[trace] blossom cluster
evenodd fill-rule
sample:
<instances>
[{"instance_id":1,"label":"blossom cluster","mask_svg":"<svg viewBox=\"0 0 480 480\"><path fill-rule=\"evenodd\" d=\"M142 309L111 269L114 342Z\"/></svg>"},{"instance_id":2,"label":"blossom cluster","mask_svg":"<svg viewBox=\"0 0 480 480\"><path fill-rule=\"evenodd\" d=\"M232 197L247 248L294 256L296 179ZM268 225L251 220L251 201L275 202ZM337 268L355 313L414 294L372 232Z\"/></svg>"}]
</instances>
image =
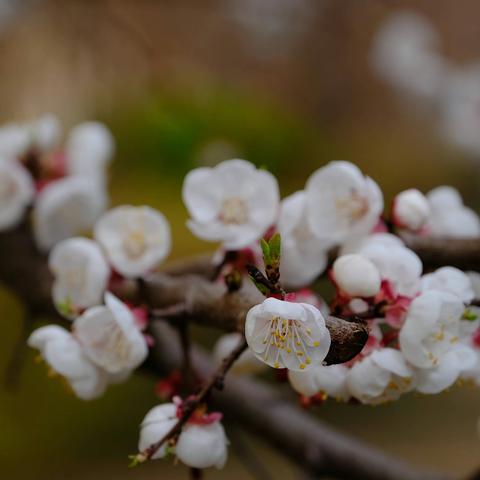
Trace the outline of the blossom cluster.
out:
<instances>
[{"instance_id":1,"label":"blossom cluster","mask_svg":"<svg viewBox=\"0 0 480 480\"><path fill-rule=\"evenodd\" d=\"M333 161L313 172L302 189L281 200L276 178L269 172L239 158L192 170L184 180L182 195L189 214L188 227L197 238L221 244L214 259L218 277L213 282L226 282L225 296L240 288L248 275L267 298L247 311L243 331L220 337L212 353L220 365L245 336L248 346L232 369L239 373L255 373L268 367L285 370L292 388L308 401L329 396L344 401L355 401L374 405L398 399L403 394L413 391L435 395L463 379L480 384L480 323L474 301L480 297L480 274L447 266L426 273L418 255L407 246L401 236L480 238L480 220L476 213L464 205L461 196L453 187L441 186L425 194L413 188L399 193L387 210L378 184L349 161ZM106 167L114 148L111 135L103 125L91 121L73 128L63 149L59 149L59 124L53 116L45 116L31 123L0 128L0 230L9 231L33 219L33 234L40 252L48 253L48 264L53 277L52 300L59 313L72 327L42 326L32 333L27 343L38 350L53 375L62 377L77 396L88 401L103 394L108 385L123 381L146 360L152 340L145 332L150 317L149 304L128 304L122 296L125 285L144 285L143 280L165 260L171 249L170 225L162 213L149 207L125 205L106 211ZM207 414L204 402L189 410L196 397L180 400L172 387L167 398L173 401L153 408L141 423L138 459L158 443L150 458L161 458L172 454L192 468L223 467L227 457L227 438L218 413ZM363 323L368 327L369 339L359 354L342 365L328 365L333 342L329 329L334 317ZM317 279L323 276L335 293L328 302L320 297ZM175 430L180 418L182 428Z\"/></svg>"},{"instance_id":2,"label":"blossom cluster","mask_svg":"<svg viewBox=\"0 0 480 480\"><path fill-rule=\"evenodd\" d=\"M259 239L277 230L281 235L280 279L284 285L295 290L282 298L272 295L247 313L244 332L251 351L243 360L245 371L257 371L260 362L275 368L286 368L293 388L306 397L324 394L346 401L352 399L365 403L376 404L396 399L404 392L438 393L453 385L457 380L480 377L478 338L478 322L470 302L480 294L472 285L473 273L467 274L453 267L446 267L424 274L421 260L401 239L402 232L423 236L480 237L479 217L464 205L459 193L451 187L438 187L425 195L415 189L406 190L395 197L390 212L384 212L383 196L377 184L351 163L343 161L332 162L313 173L302 190L274 203L278 187L270 181L262 186L254 177L264 178L266 173L241 160L225 161L215 168L192 170L184 185L184 199L193 191L197 200L186 203L192 218L197 219L209 209L211 222L205 222L201 233L190 222L191 230L202 238L223 240L223 249L231 251L230 231L235 217L236 247L256 253L255 246L250 244L253 236ZM331 341L326 324L329 316L352 318L359 316L367 321L370 331L369 340L360 354L345 365L324 365ZM328 257L333 248L339 254L327 274L337 293L328 306L307 288L328 268ZM254 220L252 198L270 209L269 215L262 208L263 224ZM202 186L201 177L214 178L220 171L221 176L214 185ZM224 205L235 205L238 216L224 214ZM236 189L232 188L225 178L235 178ZM216 349L220 349L230 341L222 338ZM259 261L257 252L249 261ZM309 293L305 302L305 286ZM198 175L198 184L191 183Z\"/></svg>"},{"instance_id":3,"label":"blossom cluster","mask_svg":"<svg viewBox=\"0 0 480 480\"><path fill-rule=\"evenodd\" d=\"M10 231L24 222L32 222L34 239L40 252L49 252L48 263L54 278L52 292L53 302L60 314L72 322L71 331L55 325L42 327L33 332L28 341L29 345L39 350L51 372L64 378L77 396L84 399L91 399L100 396L109 384L125 380L145 359L148 352L147 338L142 332L146 325L140 310L131 308L112 293L119 280L140 278L155 268L169 254L171 246L170 226L163 214L149 207L120 206L106 212L106 168L112 157L114 146L113 137L105 126L97 122L86 122L75 126L68 135L64 147L60 146L61 126L54 115L45 115L34 121L23 124L8 124L0 128L0 231ZM93 239L75 236L93 230Z\"/></svg>"},{"instance_id":4,"label":"blossom cluster","mask_svg":"<svg viewBox=\"0 0 480 480\"><path fill-rule=\"evenodd\" d=\"M55 116L47 114L31 122L22 124L11 123L0 127L0 231L7 231L17 226L24 218L29 208L33 206L33 225L36 243L41 250L48 251L58 242L89 230L105 209L107 204L106 185L106 169L114 150L113 136L103 124L96 122L85 122L74 127L69 133L63 147L60 143L61 135L61 125Z\"/></svg>"},{"instance_id":5,"label":"blossom cluster","mask_svg":"<svg viewBox=\"0 0 480 480\"><path fill-rule=\"evenodd\" d=\"M440 133L455 146L476 157L480 152L480 140L477 133L480 123L478 108L480 101L480 69L477 62L465 66L456 65L441 54L439 34L426 17L413 11L398 11L390 16L381 26L375 38L371 54L371 58L374 69L386 80L399 91L413 97L417 100L422 100L434 109L438 120Z\"/></svg>"}]
</instances>

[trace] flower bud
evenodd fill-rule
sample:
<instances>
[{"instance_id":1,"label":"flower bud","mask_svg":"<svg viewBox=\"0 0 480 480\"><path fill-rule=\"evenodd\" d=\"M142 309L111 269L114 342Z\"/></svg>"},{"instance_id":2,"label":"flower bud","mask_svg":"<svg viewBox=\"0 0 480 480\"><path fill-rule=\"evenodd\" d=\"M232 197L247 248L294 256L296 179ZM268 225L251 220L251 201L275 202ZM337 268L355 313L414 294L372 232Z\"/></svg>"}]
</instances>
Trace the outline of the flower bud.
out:
<instances>
[{"instance_id":1,"label":"flower bud","mask_svg":"<svg viewBox=\"0 0 480 480\"><path fill-rule=\"evenodd\" d=\"M341 291L352 297L370 297L376 295L380 289L381 280L380 275L375 265L369 260L358 254L348 254L340 257L334 262L333 269L334 278Z\"/></svg>"},{"instance_id":2,"label":"flower bud","mask_svg":"<svg viewBox=\"0 0 480 480\"><path fill-rule=\"evenodd\" d=\"M393 206L393 219L395 224L401 227L416 231L423 227L428 219L430 212L430 207L426 197L417 189L408 189L398 194L395 198Z\"/></svg>"},{"instance_id":3,"label":"flower bud","mask_svg":"<svg viewBox=\"0 0 480 480\"><path fill-rule=\"evenodd\" d=\"M227 459L227 446L228 442L224 429L220 421L206 425L200 425L188 424L183 430L178 440L176 447L176 455L182 462L188 466L201 469L215 466L219 469L223 468Z\"/></svg>"}]
</instances>

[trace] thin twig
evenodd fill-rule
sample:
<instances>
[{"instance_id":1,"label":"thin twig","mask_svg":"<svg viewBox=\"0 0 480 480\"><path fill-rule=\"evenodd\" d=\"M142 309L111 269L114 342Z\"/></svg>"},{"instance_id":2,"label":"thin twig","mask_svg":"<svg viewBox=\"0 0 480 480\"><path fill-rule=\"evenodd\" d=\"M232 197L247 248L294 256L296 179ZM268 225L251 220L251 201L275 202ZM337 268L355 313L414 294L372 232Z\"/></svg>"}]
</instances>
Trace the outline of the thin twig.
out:
<instances>
[{"instance_id":1,"label":"thin twig","mask_svg":"<svg viewBox=\"0 0 480 480\"><path fill-rule=\"evenodd\" d=\"M201 404L205 402L208 396L214 388L221 390L223 389L225 376L234 363L248 346L244 337L237 346L222 362L218 369L210 379L203 387L193 398L185 400L183 405L182 414L175 425L169 430L165 436L139 454L138 458L142 462L151 459L152 457L165 442L175 437L180 433L182 428L188 421L193 413Z\"/></svg>"}]
</instances>

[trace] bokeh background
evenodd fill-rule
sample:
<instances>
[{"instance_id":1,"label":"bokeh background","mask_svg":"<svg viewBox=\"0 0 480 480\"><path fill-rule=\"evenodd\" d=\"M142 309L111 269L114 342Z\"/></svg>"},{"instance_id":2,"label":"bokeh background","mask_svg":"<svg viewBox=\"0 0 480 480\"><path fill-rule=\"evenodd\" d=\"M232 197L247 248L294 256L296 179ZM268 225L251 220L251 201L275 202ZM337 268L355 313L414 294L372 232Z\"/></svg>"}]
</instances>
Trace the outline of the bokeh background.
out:
<instances>
[{"instance_id":1,"label":"bokeh background","mask_svg":"<svg viewBox=\"0 0 480 480\"><path fill-rule=\"evenodd\" d=\"M437 135L434 115L407 100L373 71L369 58L373 38L385 19L396 10L407 8L425 15L442 35L442 53L460 65L480 60L480 4L474 0L403 1L371 0L0 0L0 121L27 120L47 111L58 114L67 128L79 121L99 118L111 128L117 142L117 154L111 170L111 203L150 204L164 212L172 224L174 239L173 258L213 248L195 239L185 228L186 213L180 195L182 178L190 168L238 156L266 167L279 176L283 195L302 187L310 172L333 159L351 160L381 184L388 204L395 192L413 186L425 191L439 184L452 184L461 190L467 204L477 209L480 205L480 158L457 149ZM17 389L0 388L0 479L124 479L185 478L185 468L157 462L132 470L127 469L127 455L136 451L139 423L147 410L156 404L153 379L137 376L125 385L113 387L98 401L85 404L66 394L59 383L47 380L43 368L33 363L34 352L27 352ZM411 462L463 475L480 465L480 443L476 426L480 411L480 390L464 387L436 396L408 396L394 404L374 408L327 403L316 410L317 415L328 423L379 446ZM8 291L0 291L0 369L6 365L20 328L21 304ZM262 459L272 475L286 480L300 478L295 468L268 447L237 431ZM208 471L207 478L247 479L252 478L233 448L225 471Z\"/></svg>"}]
</instances>

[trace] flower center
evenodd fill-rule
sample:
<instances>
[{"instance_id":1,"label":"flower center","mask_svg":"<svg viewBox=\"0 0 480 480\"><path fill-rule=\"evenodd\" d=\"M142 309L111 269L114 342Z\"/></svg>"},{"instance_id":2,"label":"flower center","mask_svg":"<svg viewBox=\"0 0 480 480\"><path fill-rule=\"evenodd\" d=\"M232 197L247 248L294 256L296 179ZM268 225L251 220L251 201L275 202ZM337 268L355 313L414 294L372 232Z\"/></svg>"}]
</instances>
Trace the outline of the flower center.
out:
<instances>
[{"instance_id":1,"label":"flower center","mask_svg":"<svg viewBox=\"0 0 480 480\"><path fill-rule=\"evenodd\" d=\"M242 198L235 197L224 200L219 214L219 218L223 223L228 224L235 224L240 225L246 223L248 219L248 208L246 204Z\"/></svg>"},{"instance_id":2,"label":"flower center","mask_svg":"<svg viewBox=\"0 0 480 480\"><path fill-rule=\"evenodd\" d=\"M288 355L293 355L298 361L300 369L305 369L307 365L311 363L311 359L307 353L308 346L319 347L321 343L313 340L311 329L306 327L303 323L296 320L275 317L271 320L269 328L263 342L267 347L264 354L265 361L268 361L271 354L275 359L273 367L280 368L279 360L281 350Z\"/></svg>"},{"instance_id":3,"label":"flower center","mask_svg":"<svg viewBox=\"0 0 480 480\"><path fill-rule=\"evenodd\" d=\"M145 235L143 231L139 230L132 230L124 237L123 242L123 248L129 258L136 259L142 256L145 252L147 248L147 244Z\"/></svg>"},{"instance_id":4,"label":"flower center","mask_svg":"<svg viewBox=\"0 0 480 480\"><path fill-rule=\"evenodd\" d=\"M68 286L69 290L78 290L85 284L86 278L85 280L86 273L84 268L72 268L67 271L64 278L65 284Z\"/></svg>"},{"instance_id":5,"label":"flower center","mask_svg":"<svg viewBox=\"0 0 480 480\"><path fill-rule=\"evenodd\" d=\"M347 198L344 197L336 199L336 208L341 211L343 215L347 217L349 223L352 224L359 220L367 214L369 209L369 203L367 199L356 191L357 190L352 190Z\"/></svg>"}]
</instances>

